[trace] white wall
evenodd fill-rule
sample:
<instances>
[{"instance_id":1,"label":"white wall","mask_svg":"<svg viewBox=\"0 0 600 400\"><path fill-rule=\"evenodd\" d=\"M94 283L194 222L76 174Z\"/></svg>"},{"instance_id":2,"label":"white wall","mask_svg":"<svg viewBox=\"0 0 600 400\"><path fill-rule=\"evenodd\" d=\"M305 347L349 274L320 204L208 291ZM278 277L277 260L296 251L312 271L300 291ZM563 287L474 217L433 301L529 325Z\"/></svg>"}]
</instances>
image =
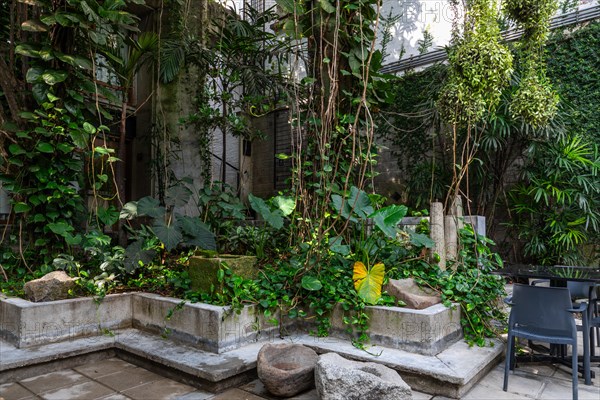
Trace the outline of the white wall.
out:
<instances>
[{"instance_id":1,"label":"white wall","mask_svg":"<svg viewBox=\"0 0 600 400\"><path fill-rule=\"evenodd\" d=\"M418 43L423 37L423 33L427 28L433 36L433 45L429 50L439 48L448 44L450 39L451 24L454 14L451 4L448 0L383 0L381 11L381 16L387 18L390 14L394 16L400 15L400 19L390 29L393 39L389 45L386 52L390 54L384 63L392 62L415 55L419 54ZM380 31L377 38L381 41L382 35ZM401 54L404 48L404 55Z\"/></svg>"}]
</instances>

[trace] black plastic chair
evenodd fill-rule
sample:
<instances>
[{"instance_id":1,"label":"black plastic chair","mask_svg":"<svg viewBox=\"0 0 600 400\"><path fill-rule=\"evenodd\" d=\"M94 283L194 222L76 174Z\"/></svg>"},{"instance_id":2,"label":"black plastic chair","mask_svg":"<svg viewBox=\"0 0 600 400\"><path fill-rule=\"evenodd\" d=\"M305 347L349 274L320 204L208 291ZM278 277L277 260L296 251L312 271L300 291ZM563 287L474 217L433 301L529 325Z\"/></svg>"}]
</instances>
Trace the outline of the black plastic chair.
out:
<instances>
[{"instance_id":1,"label":"black plastic chair","mask_svg":"<svg viewBox=\"0 0 600 400\"><path fill-rule=\"evenodd\" d=\"M598 288L600 288L600 284L594 282L582 281L567 281L567 287L569 290L574 307L577 307L578 300L587 300L587 317L590 322L590 328L592 327L591 320L594 318L600 317L598 302ZM589 340L591 356L595 356L595 344L600 347L600 327L594 325L594 329L590 329L584 340ZM530 282L531 285L540 285L549 284L551 280L545 279L541 279ZM578 328L583 331L583 327L582 326ZM591 383L586 381L587 384Z\"/></svg>"},{"instance_id":2,"label":"black plastic chair","mask_svg":"<svg viewBox=\"0 0 600 400\"><path fill-rule=\"evenodd\" d=\"M590 316L589 323L590 338L591 348L591 355L593 356L595 353L594 349L597 344L600 348L600 335L597 334L600 329L600 316L598 311L600 308L600 298L596 298L590 303L590 307L596 312L589 312ZM594 329L596 332L597 343L594 343Z\"/></svg>"},{"instance_id":3,"label":"black plastic chair","mask_svg":"<svg viewBox=\"0 0 600 400\"><path fill-rule=\"evenodd\" d=\"M586 304L581 304L579 308L573 308L568 288L534 286L530 285L514 284L512 297L508 304L512 305L508 326L508 339L503 390L507 392L509 371L514 364L515 350L515 338L519 337L534 341L552 344L567 345L572 346L572 377L573 399L578 399L578 371L577 348L577 329L573 313L578 312L586 313ZM589 351L584 351L584 374L587 383L590 374L589 363ZM587 317L584 322L587 328Z\"/></svg>"},{"instance_id":4,"label":"black plastic chair","mask_svg":"<svg viewBox=\"0 0 600 400\"><path fill-rule=\"evenodd\" d=\"M587 300L588 308L588 319L590 328L595 328L588 331L588 336L591 346L590 350L591 352L591 356L595 356L595 343L600 347L600 327L597 325L592 325L592 320L599 317L598 306L598 297L597 290L600 285L594 282L576 281L567 281L567 286L569 289L573 303L577 300L583 299Z\"/></svg>"}]
</instances>

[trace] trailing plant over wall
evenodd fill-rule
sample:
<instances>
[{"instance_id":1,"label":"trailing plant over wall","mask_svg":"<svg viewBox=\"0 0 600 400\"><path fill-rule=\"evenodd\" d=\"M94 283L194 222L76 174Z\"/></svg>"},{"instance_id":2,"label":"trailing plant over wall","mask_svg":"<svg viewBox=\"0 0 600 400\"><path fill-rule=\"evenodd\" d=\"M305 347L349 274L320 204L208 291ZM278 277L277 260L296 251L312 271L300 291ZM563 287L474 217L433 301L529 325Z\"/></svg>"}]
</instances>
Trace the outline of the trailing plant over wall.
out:
<instances>
[{"instance_id":1,"label":"trailing plant over wall","mask_svg":"<svg viewBox=\"0 0 600 400\"><path fill-rule=\"evenodd\" d=\"M97 60L103 56L108 57L114 44L136 30L133 26L137 21L136 17L124 10L127 4L120 0L99 2L85 0L53 1L42 0L32 5L17 5L10 10L9 42L3 37L0 51L6 51L9 65L0 65L0 83L4 96L0 99L1 131L0 152L0 176L6 183L4 187L12 197L12 210L18 230L17 240L23 262L49 264L57 251L72 251L72 247L80 244L87 224L101 228L114 222L114 209L100 206L98 199L100 191L109 187L110 171L116 159L109 149L105 147L107 127L100 120L111 117L98 99L115 100L114 93L96 83ZM93 210L86 210L87 194L93 197ZM10 119L2 111L6 104L10 110ZM24 253L31 258L25 262ZM83 170L89 179L84 179Z\"/></svg>"},{"instance_id":2,"label":"trailing plant over wall","mask_svg":"<svg viewBox=\"0 0 600 400\"><path fill-rule=\"evenodd\" d=\"M556 114L559 99L546 76L546 67L544 58L545 44L548 36L551 16L558 10L558 0L503 0L504 12L525 31L518 45L518 49L521 77L518 89L514 95L510 109L513 116L520 116L528 123L535 127L546 125Z\"/></svg>"},{"instance_id":3,"label":"trailing plant over wall","mask_svg":"<svg viewBox=\"0 0 600 400\"><path fill-rule=\"evenodd\" d=\"M450 68L450 74L437 102L437 106L443 119L452 123L462 123L473 124L481 120L486 113L493 112L499 103L502 91L508 84L512 69L513 58L508 48L501 43L500 29L497 22L498 14L498 1L476 0L468 3L461 33L458 29L454 30L452 46L448 49L448 57Z\"/></svg>"},{"instance_id":4,"label":"trailing plant over wall","mask_svg":"<svg viewBox=\"0 0 600 400\"><path fill-rule=\"evenodd\" d=\"M410 264L405 268L394 271L392 277L398 279L411 277L421 284L429 286L439 291L446 306L451 307L453 303L457 303L461 308L461 323L466 342L470 345L486 346L489 338L498 337L499 329L496 323L502 321L505 317L498 305L501 298L505 296L504 285L504 278L490 273L502 265L502 258L490 249L495 243L487 238L475 233L471 225L466 224L459 232L459 252L457 260L449 263L448 268L442 271L437 266L422 262Z\"/></svg>"},{"instance_id":5,"label":"trailing plant over wall","mask_svg":"<svg viewBox=\"0 0 600 400\"><path fill-rule=\"evenodd\" d=\"M575 26L568 30L553 33L547 45L547 74L554 84L568 113L562 116L565 125L569 132L580 135L595 143L600 142L600 93L597 89L597 84L600 80L600 30L600 21L595 21L583 26Z\"/></svg>"}]
</instances>

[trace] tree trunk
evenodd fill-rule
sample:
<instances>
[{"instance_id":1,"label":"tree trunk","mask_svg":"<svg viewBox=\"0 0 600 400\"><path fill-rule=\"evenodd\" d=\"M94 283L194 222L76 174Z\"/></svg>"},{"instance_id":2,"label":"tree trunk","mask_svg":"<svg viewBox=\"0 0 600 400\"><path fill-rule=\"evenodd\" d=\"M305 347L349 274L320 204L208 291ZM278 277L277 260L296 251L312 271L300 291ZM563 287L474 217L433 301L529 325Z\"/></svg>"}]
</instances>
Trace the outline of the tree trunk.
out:
<instances>
[{"instance_id":1,"label":"tree trunk","mask_svg":"<svg viewBox=\"0 0 600 400\"><path fill-rule=\"evenodd\" d=\"M20 91L18 82L13 74L12 69L10 69L3 58L0 58L0 87L4 93L8 106L11 115L10 116L15 123L20 124L21 122L20 113L23 109L24 104L19 104L19 95Z\"/></svg>"}]
</instances>

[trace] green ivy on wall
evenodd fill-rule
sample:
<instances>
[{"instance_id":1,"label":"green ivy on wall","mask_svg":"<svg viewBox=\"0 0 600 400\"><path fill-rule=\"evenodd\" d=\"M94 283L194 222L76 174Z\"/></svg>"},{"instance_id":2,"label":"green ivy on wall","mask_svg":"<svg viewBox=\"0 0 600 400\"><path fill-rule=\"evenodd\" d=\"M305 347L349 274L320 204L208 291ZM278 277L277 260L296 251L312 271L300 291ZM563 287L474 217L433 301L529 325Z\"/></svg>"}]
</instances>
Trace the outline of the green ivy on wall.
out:
<instances>
[{"instance_id":1,"label":"green ivy on wall","mask_svg":"<svg viewBox=\"0 0 600 400\"><path fill-rule=\"evenodd\" d=\"M587 136L596 143L600 143L600 85L600 68L600 21L595 21L588 25L575 30L557 33L552 36L546 51L552 56L548 58L548 75L555 83L555 87L562 100L570 109L565 123L571 132Z\"/></svg>"}]
</instances>

